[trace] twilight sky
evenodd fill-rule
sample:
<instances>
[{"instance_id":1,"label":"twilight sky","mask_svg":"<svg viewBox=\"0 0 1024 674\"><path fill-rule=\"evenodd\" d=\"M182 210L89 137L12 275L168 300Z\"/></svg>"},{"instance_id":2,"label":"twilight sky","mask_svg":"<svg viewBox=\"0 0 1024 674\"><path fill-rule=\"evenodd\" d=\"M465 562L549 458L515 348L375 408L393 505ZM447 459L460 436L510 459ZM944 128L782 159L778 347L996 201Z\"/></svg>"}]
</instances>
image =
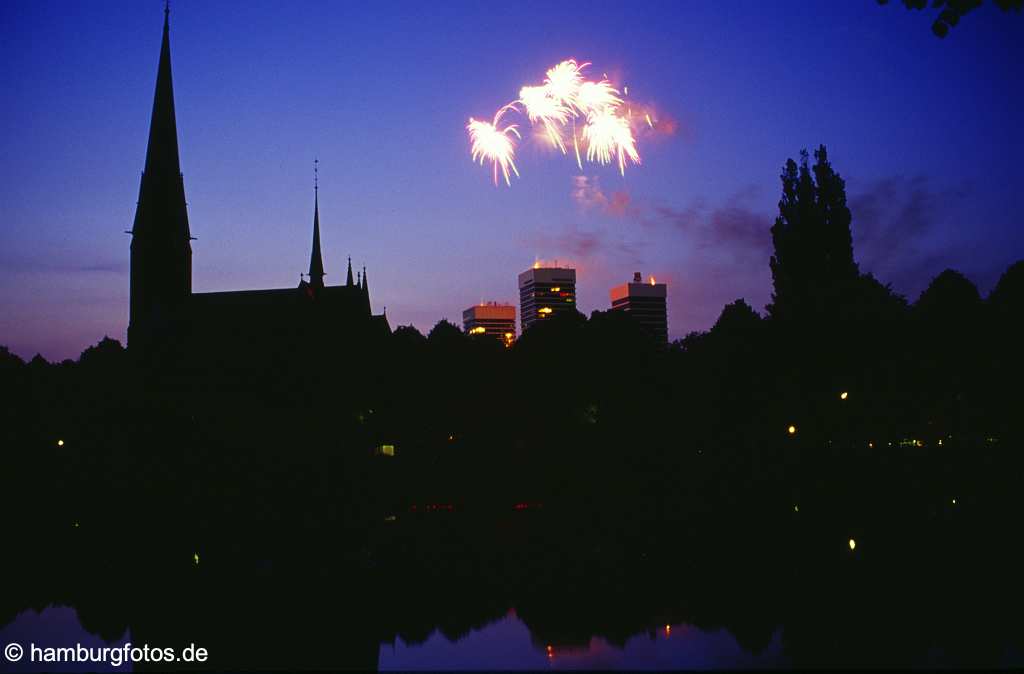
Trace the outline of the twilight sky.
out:
<instances>
[{"instance_id":1,"label":"twilight sky","mask_svg":"<svg viewBox=\"0 0 1024 674\"><path fill-rule=\"evenodd\" d=\"M322 237L328 284L343 283L346 254L368 268L374 312L386 305L392 327L412 323L425 332L441 317L460 323L462 309L481 300L517 301L516 275L538 259L570 263L578 269L579 307L586 312L608 308L608 289L639 271L669 282L670 338L711 326L724 304L741 296L760 310L770 297L770 236L784 160L824 142L836 169L847 179L858 262L912 300L946 266L962 270L987 293L1007 265L1024 256L1020 62L1024 56L1024 18L987 6L969 15L942 41L930 33L931 13L905 11L900 3L712 2L470 3L208 2L174 0L171 10L171 47L181 157L193 236L195 291L292 287L308 265L312 214L312 160L319 156ZM146 144L163 20L161 1L104 2L0 2L0 342L24 357L72 358L107 334L124 342L127 322L129 238ZM464 126L469 115L487 119L525 84L539 84L547 67L569 57L593 63L590 72L629 86L629 100L655 107L663 131L640 140L643 165L625 171L585 164L582 176L572 161L547 149L527 131L516 160L522 175L510 188L492 186L490 169L471 163Z\"/></svg>"}]
</instances>

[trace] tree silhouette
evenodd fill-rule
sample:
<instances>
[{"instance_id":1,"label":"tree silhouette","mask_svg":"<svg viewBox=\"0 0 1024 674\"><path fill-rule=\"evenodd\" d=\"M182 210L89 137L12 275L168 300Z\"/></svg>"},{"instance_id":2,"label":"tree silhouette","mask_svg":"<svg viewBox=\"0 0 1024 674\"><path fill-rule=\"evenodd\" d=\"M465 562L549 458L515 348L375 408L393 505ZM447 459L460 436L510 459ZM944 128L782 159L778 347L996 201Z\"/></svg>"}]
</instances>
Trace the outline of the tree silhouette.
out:
<instances>
[{"instance_id":1,"label":"tree silhouette","mask_svg":"<svg viewBox=\"0 0 1024 674\"><path fill-rule=\"evenodd\" d=\"M842 294L858 276L858 267L853 258L852 237L850 228L851 214L846 202L845 181L830 167L825 146L821 145L815 152L815 165L810 168L806 149L801 152L799 166L791 159L787 161L781 176L783 192L779 205L779 214L771 231L775 251L770 262L774 286L772 302L767 308L772 318L806 321L824 319L829 311L838 308Z\"/></svg>"},{"instance_id":2,"label":"tree silhouette","mask_svg":"<svg viewBox=\"0 0 1024 674\"><path fill-rule=\"evenodd\" d=\"M967 321L969 329L977 326L970 322L976 318L981 305L981 298L976 286L958 271L947 269L934 278L928 287L924 290L915 304L915 311L925 320L936 324L936 328L944 325L947 329L952 325Z\"/></svg>"},{"instance_id":3,"label":"tree silhouette","mask_svg":"<svg viewBox=\"0 0 1024 674\"><path fill-rule=\"evenodd\" d=\"M999 314L1014 318L1019 321L1024 314L1024 259L1013 264L1005 271L988 297L988 302L995 310Z\"/></svg>"},{"instance_id":4,"label":"tree silhouette","mask_svg":"<svg viewBox=\"0 0 1024 674\"><path fill-rule=\"evenodd\" d=\"M440 319L430 331L427 337L429 344L445 344L460 343L464 341L464 334L457 326L445 319Z\"/></svg>"},{"instance_id":5,"label":"tree silhouette","mask_svg":"<svg viewBox=\"0 0 1024 674\"><path fill-rule=\"evenodd\" d=\"M932 26L933 33L940 38L944 38L952 27L956 26L964 15L982 6L984 0L930 0L901 0L905 7L909 10L924 10L930 6L939 12ZM994 4L1004 12L1019 12L1024 6L1024 0L994 0ZM878 0L879 5L887 5L890 0Z\"/></svg>"}]
</instances>

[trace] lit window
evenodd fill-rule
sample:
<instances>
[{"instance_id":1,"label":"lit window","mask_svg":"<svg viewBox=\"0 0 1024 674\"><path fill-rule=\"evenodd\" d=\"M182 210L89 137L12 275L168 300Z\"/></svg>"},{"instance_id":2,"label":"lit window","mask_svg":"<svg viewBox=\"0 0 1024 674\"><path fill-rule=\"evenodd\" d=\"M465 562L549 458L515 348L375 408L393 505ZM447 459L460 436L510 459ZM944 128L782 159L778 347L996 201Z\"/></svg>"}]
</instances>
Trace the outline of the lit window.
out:
<instances>
[{"instance_id":1,"label":"lit window","mask_svg":"<svg viewBox=\"0 0 1024 674\"><path fill-rule=\"evenodd\" d=\"M546 315L550 314L554 311L549 307L544 307L538 310L538 314Z\"/></svg>"}]
</instances>

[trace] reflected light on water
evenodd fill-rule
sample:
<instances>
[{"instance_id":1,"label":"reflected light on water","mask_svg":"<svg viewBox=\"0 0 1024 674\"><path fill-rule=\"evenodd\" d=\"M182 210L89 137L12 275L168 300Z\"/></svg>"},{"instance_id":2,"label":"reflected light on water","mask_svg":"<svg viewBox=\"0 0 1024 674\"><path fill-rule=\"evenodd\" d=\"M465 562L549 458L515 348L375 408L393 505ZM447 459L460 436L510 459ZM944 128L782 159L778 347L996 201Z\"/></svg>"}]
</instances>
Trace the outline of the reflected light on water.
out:
<instances>
[{"instance_id":1,"label":"reflected light on water","mask_svg":"<svg viewBox=\"0 0 1024 674\"><path fill-rule=\"evenodd\" d=\"M665 624L662 628L666 638L652 639L650 633L639 633L627 639L621 648L595 636L582 646L573 645L562 648L558 643L538 642L526 624L510 611L501 618L469 633L453 642L436 630L420 644L407 644L399 637L380 646L378 667L380 671L411 670L484 670L501 669L538 670L556 666L560 669L649 670L684 669L759 669L785 667L789 664L782 651L780 630L776 630L769 645L756 655L744 650L727 630L705 631L682 624Z\"/></svg>"}]
</instances>

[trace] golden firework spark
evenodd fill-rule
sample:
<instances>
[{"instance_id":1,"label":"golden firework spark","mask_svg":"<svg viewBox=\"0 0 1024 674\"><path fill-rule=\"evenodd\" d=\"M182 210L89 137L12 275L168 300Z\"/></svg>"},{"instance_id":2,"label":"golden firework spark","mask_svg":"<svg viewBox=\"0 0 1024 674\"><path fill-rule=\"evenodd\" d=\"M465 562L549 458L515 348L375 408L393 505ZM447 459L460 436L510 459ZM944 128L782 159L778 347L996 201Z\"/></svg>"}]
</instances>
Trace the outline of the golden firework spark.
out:
<instances>
[{"instance_id":1,"label":"golden firework spark","mask_svg":"<svg viewBox=\"0 0 1024 674\"><path fill-rule=\"evenodd\" d=\"M514 104L508 104L497 111L492 123L476 120L471 117L466 127L470 134L472 159L483 165L485 160L492 161L493 167L494 185L498 184L499 165L507 185L510 186L509 167L518 178L519 175L514 163L515 143L511 136L520 137L516 124L508 125L503 128L499 127L501 119L505 112L511 109L518 111Z\"/></svg>"},{"instance_id":2,"label":"golden firework spark","mask_svg":"<svg viewBox=\"0 0 1024 674\"><path fill-rule=\"evenodd\" d=\"M587 143L587 159L606 165L612 161L612 155L616 157L621 172L623 176L627 157L636 164L640 164L640 158L635 146L635 139L628 119L618 116L612 108L606 108L588 115L588 122L581 135Z\"/></svg>"},{"instance_id":3,"label":"golden firework spark","mask_svg":"<svg viewBox=\"0 0 1024 674\"><path fill-rule=\"evenodd\" d=\"M563 141L561 127L563 127L572 113L571 109L562 104L559 100L549 95L545 86L523 86L520 91L519 102L524 105L528 117L531 122L539 122L543 124L547 136L551 143L565 154L566 152Z\"/></svg>"},{"instance_id":4,"label":"golden firework spark","mask_svg":"<svg viewBox=\"0 0 1024 674\"><path fill-rule=\"evenodd\" d=\"M578 93L583 81L582 71L589 63L578 64L574 59L569 59L554 66L547 71L543 86L549 96L570 109L579 109L578 102Z\"/></svg>"},{"instance_id":5,"label":"golden firework spark","mask_svg":"<svg viewBox=\"0 0 1024 674\"><path fill-rule=\"evenodd\" d=\"M618 91L612 87L608 80L602 80L598 82L586 81L580 85L577 94L577 104L580 110L587 114L607 108L614 108L622 103L622 99L617 96Z\"/></svg>"},{"instance_id":6,"label":"golden firework spark","mask_svg":"<svg viewBox=\"0 0 1024 674\"><path fill-rule=\"evenodd\" d=\"M514 162L516 138L521 138L516 125L500 126L501 118L509 109L520 113L519 103L531 124L542 125L544 134L552 146L567 154L565 135L571 132L576 161L581 171L584 153L587 161L606 165L616 160L622 176L628 161L641 164L634 131L632 110L623 108L624 100L605 74L601 80L586 80L583 73L589 63L568 59L549 68L541 86L528 85L521 87L518 100L499 109L491 123L471 118L467 126L472 144L472 159L482 164L489 160L493 165L494 181L497 185L499 166L506 182L510 186L510 171L520 176ZM638 114L652 129L656 124L648 111L641 109ZM587 120L580 133L576 128L576 117ZM623 86L622 95L627 95L628 89Z\"/></svg>"}]
</instances>

